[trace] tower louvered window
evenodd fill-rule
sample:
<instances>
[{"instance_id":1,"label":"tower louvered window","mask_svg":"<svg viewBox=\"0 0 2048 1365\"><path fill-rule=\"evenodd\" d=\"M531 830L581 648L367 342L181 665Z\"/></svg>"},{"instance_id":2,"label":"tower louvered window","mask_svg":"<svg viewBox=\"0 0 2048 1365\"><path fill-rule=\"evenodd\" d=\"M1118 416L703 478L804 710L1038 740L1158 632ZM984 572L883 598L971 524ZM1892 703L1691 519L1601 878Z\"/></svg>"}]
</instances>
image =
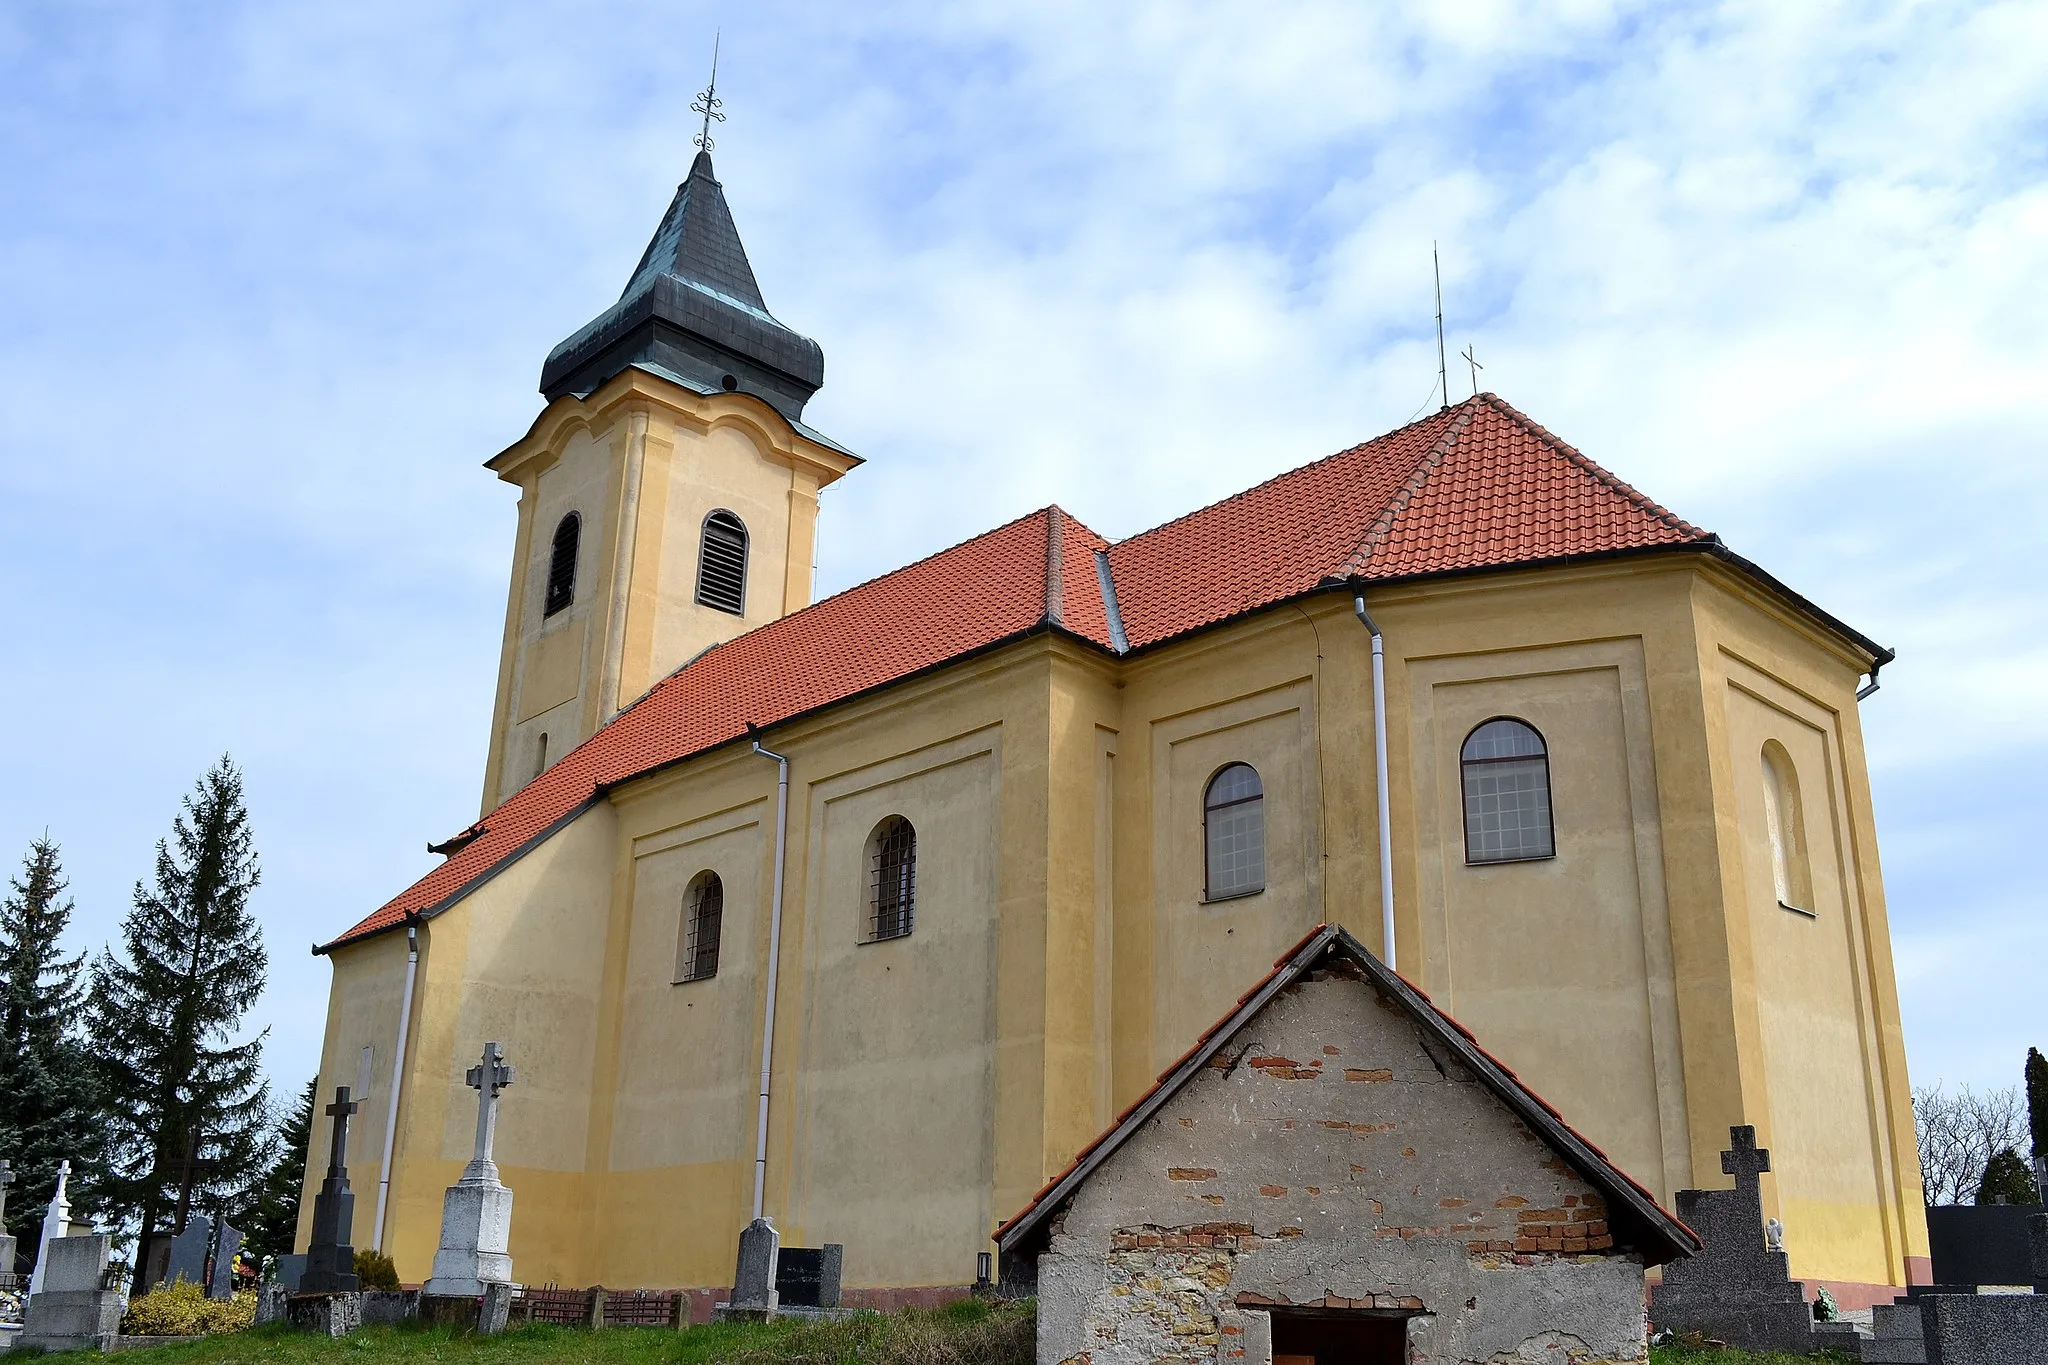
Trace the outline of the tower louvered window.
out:
<instances>
[{"instance_id":1,"label":"tower louvered window","mask_svg":"<svg viewBox=\"0 0 2048 1365\"><path fill-rule=\"evenodd\" d=\"M685 932L677 976L678 981L696 981L713 977L717 974L722 923L723 895L722 881L716 873L707 870L694 879L685 897Z\"/></svg>"},{"instance_id":2,"label":"tower louvered window","mask_svg":"<svg viewBox=\"0 0 2048 1365\"><path fill-rule=\"evenodd\" d=\"M869 942L908 936L914 928L916 865L916 833L909 820L893 815L878 825L869 840L870 889Z\"/></svg>"},{"instance_id":3,"label":"tower louvered window","mask_svg":"<svg viewBox=\"0 0 2048 1365\"><path fill-rule=\"evenodd\" d=\"M568 607L573 602L580 536L580 516L571 511L560 520L554 533L544 604L544 616L550 616Z\"/></svg>"},{"instance_id":4,"label":"tower louvered window","mask_svg":"<svg viewBox=\"0 0 2048 1365\"><path fill-rule=\"evenodd\" d=\"M737 615L744 613L748 539L746 528L734 514L721 510L710 513L703 525L696 595L697 603Z\"/></svg>"}]
</instances>

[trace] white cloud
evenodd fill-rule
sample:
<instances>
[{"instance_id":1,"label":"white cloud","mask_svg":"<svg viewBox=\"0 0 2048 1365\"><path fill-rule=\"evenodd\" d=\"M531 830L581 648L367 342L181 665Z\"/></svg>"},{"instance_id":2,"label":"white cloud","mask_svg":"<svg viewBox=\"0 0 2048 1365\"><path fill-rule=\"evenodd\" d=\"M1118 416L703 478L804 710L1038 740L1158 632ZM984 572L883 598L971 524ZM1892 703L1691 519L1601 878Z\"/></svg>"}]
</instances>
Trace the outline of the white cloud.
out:
<instances>
[{"instance_id":1,"label":"white cloud","mask_svg":"<svg viewBox=\"0 0 2048 1365\"><path fill-rule=\"evenodd\" d=\"M2037 554L2047 507L2032 389L2048 366L2048 197L2038 136L2048 104L2048 12L2038 5L1309 4L1266 12L1219 4L764 7L738 15L649 0L604 8L228 7L184 26L146 12L25 5L0 18L0 118L18 198L0 222L0 360L12 400L0 416L0 490L36 524L0 550L47 650L36 669L0 671L0 701L29 724L8 740L0 856L50 823L73 857L87 934L104 937L184 783L223 746L247 757L267 853L280 983L265 1006L280 1076L312 1064L325 971L290 947L330 932L403 883L473 808L493 671L511 498L477 464L525 429L544 352L614 296L685 166L710 24L726 21L719 165L772 308L826 345L829 379L810 416L870 461L826 496L820 585L840 587L1049 500L1121 535L1407 420L1434 379L1428 245L1442 242L1453 349L1476 343L1487 386L1903 654L1865 713L1900 941L1926 964L2009 927L2018 852L1964 830L1923 794L1995 792L2002 809L2048 814L2014 755L2044 756ZM1916 1069L1972 1082L2003 1075L2026 1018L2021 980L1976 974L1970 1014L1943 1011L1939 976L1915 975L1909 1010ZM145 773L110 796L103 773Z\"/></svg>"}]
</instances>

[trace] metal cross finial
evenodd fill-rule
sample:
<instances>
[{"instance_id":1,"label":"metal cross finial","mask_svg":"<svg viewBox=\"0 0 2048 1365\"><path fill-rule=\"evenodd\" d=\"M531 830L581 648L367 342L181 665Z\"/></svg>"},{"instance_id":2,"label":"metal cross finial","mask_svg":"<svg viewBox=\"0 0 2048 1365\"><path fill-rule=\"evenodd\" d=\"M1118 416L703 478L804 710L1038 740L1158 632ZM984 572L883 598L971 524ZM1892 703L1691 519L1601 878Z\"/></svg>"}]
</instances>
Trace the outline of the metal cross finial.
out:
<instances>
[{"instance_id":1,"label":"metal cross finial","mask_svg":"<svg viewBox=\"0 0 2048 1365\"><path fill-rule=\"evenodd\" d=\"M690 106L691 111L703 115L702 131L694 140L696 146L708 154L714 145L711 135L711 125L714 121L722 123L726 118L721 111L723 102L715 96L717 64L722 31L715 31L714 42L714 59L712 65L710 82Z\"/></svg>"},{"instance_id":2,"label":"metal cross finial","mask_svg":"<svg viewBox=\"0 0 2048 1365\"><path fill-rule=\"evenodd\" d=\"M480 1065L468 1069L465 1075L465 1084L479 1091L479 1112L473 1161L487 1163L491 1161L495 1130L498 1092L516 1081L516 1069L503 1062L498 1042L490 1041L485 1044Z\"/></svg>"},{"instance_id":3,"label":"metal cross finial","mask_svg":"<svg viewBox=\"0 0 2048 1365\"><path fill-rule=\"evenodd\" d=\"M1476 398L1479 391L1477 385L1477 372L1485 367L1475 359L1475 347L1469 343L1467 348L1461 354L1468 362L1471 372L1471 379L1473 394Z\"/></svg>"}]
</instances>

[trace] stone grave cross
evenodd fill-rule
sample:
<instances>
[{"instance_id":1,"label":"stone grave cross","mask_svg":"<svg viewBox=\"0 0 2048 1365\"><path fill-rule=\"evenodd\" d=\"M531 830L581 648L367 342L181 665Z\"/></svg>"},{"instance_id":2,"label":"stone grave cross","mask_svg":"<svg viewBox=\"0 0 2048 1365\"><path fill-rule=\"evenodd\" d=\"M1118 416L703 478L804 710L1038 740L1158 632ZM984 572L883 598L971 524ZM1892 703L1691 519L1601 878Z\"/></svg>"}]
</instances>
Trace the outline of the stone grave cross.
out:
<instances>
[{"instance_id":1,"label":"stone grave cross","mask_svg":"<svg viewBox=\"0 0 2048 1365\"><path fill-rule=\"evenodd\" d=\"M1761 1211L1760 1175L1771 1170L1770 1151L1756 1147L1755 1126L1741 1125L1730 1128L1731 1149L1721 1152L1721 1166L1723 1173L1735 1177L1736 1188L1745 1204Z\"/></svg>"},{"instance_id":2,"label":"stone grave cross","mask_svg":"<svg viewBox=\"0 0 2048 1365\"><path fill-rule=\"evenodd\" d=\"M351 1100L348 1086L337 1086L335 1101L323 1111L332 1118L330 1162L322 1187L316 1195L306 1267L299 1286L306 1293L353 1293L361 1287L353 1269L353 1248L350 1242L353 1214L353 1196L348 1183L346 1163L348 1121L361 1107Z\"/></svg>"},{"instance_id":3,"label":"stone grave cross","mask_svg":"<svg viewBox=\"0 0 2048 1365\"><path fill-rule=\"evenodd\" d=\"M67 1187L70 1168L68 1159L63 1159L58 1167L56 1187L44 1218L41 1247L31 1279L31 1296L42 1291L46 1268L51 1258L47 1250L53 1242L65 1238L69 1233L70 1207L67 1195Z\"/></svg>"},{"instance_id":4,"label":"stone grave cross","mask_svg":"<svg viewBox=\"0 0 2048 1365\"><path fill-rule=\"evenodd\" d=\"M337 1087L335 1101L324 1109L324 1113L334 1119L331 1131L330 1162L327 1174L328 1179L345 1178L348 1119L360 1110L360 1103L352 1101L349 1086Z\"/></svg>"},{"instance_id":5,"label":"stone grave cross","mask_svg":"<svg viewBox=\"0 0 2048 1365\"><path fill-rule=\"evenodd\" d=\"M479 1091L479 1109L472 1166L488 1167L495 1177L493 1151L499 1092L515 1082L516 1069L502 1061L502 1054L496 1041L485 1043L481 1064L468 1069L465 1075L465 1084Z\"/></svg>"}]
</instances>

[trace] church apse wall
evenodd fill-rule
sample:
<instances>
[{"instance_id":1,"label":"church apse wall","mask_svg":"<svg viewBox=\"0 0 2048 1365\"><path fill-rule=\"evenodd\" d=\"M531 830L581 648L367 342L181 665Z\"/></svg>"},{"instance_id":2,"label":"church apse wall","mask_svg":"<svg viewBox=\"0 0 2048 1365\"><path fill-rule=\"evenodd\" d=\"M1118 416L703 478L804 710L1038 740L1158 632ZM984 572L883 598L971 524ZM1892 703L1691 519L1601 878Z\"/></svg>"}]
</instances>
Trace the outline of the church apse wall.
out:
<instances>
[{"instance_id":1,"label":"church apse wall","mask_svg":"<svg viewBox=\"0 0 2048 1365\"><path fill-rule=\"evenodd\" d=\"M1776 1141L1784 1154L1764 1186L1765 1212L1782 1220L1794 1275L1825 1265L1830 1278L1883 1282L1885 1265L1926 1254L1923 1227L1895 1212L1901 1205L1917 1211L1921 1188L1909 1121L1898 1117L1909 1091L1899 1034L1889 942L1868 809L1852 793L1868 791L1855 719L1853 669L1733 594L1716 593L1710 623L1726 768L1716 773L1734 813L1729 930L1744 984L1737 1025L1768 1109L1752 1116L1762 1141Z\"/></svg>"}]
</instances>

